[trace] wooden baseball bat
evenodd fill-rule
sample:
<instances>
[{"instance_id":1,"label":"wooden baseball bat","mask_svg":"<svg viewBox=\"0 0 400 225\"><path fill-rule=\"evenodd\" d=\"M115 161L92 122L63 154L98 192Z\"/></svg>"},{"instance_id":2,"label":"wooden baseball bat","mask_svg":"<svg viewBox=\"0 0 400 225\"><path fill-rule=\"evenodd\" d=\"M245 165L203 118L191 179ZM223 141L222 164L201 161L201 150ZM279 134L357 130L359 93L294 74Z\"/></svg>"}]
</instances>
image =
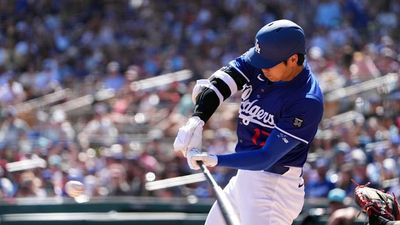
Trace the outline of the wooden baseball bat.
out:
<instances>
[{"instance_id":1,"label":"wooden baseball bat","mask_svg":"<svg viewBox=\"0 0 400 225\"><path fill-rule=\"evenodd\" d=\"M214 192L215 193L220 210L225 220L227 225L240 225L239 219L238 218L229 199L227 197L221 188L217 183L206 166L204 165L202 161L197 161L200 167L206 178L211 185Z\"/></svg>"},{"instance_id":2,"label":"wooden baseball bat","mask_svg":"<svg viewBox=\"0 0 400 225\"><path fill-rule=\"evenodd\" d=\"M151 191L168 188L172 187L185 185L203 181L207 180L206 179L203 173L195 173L197 174L193 174L176 177L159 180L155 181L147 182L145 185L146 190Z\"/></svg>"}]
</instances>

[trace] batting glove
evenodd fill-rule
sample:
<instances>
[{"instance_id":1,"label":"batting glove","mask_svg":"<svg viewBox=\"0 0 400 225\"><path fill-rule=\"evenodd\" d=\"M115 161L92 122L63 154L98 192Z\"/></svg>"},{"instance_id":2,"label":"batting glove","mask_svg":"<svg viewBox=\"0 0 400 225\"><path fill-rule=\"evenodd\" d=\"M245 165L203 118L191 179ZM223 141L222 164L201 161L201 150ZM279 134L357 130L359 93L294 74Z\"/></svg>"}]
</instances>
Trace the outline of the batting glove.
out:
<instances>
[{"instance_id":1,"label":"batting glove","mask_svg":"<svg viewBox=\"0 0 400 225\"><path fill-rule=\"evenodd\" d=\"M204 123L199 117L195 116L191 117L183 127L179 128L178 132L173 145L175 151L180 151L186 158L186 154L188 150L189 149L195 148L197 149L201 149L202 141L202 134Z\"/></svg>"},{"instance_id":2,"label":"batting glove","mask_svg":"<svg viewBox=\"0 0 400 225\"><path fill-rule=\"evenodd\" d=\"M200 167L197 162L198 161L202 161L205 166L209 167L213 167L217 165L218 163L218 159L216 155L209 154L205 152L202 152L198 149L192 149L187 152L187 161L190 168L194 170L198 170L201 168Z\"/></svg>"}]
</instances>

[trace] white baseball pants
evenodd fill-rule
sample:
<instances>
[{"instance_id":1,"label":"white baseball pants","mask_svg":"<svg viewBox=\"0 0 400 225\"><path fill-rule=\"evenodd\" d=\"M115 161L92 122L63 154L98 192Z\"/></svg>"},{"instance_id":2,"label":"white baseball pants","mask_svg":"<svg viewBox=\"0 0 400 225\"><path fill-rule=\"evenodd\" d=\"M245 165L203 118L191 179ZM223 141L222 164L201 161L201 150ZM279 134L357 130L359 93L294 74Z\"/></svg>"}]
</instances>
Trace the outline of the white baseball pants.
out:
<instances>
[{"instance_id":1,"label":"white baseball pants","mask_svg":"<svg viewBox=\"0 0 400 225\"><path fill-rule=\"evenodd\" d=\"M304 181L301 176L302 172L302 168L290 167L289 171L282 175L263 171L257 171L239 170L236 176L232 178L224 190L228 198L231 202L240 220L240 225L288 225L292 224L294 220L301 212L304 202ZM226 225L225 221L221 213L216 201L212 207L207 217L205 225Z\"/></svg>"}]
</instances>

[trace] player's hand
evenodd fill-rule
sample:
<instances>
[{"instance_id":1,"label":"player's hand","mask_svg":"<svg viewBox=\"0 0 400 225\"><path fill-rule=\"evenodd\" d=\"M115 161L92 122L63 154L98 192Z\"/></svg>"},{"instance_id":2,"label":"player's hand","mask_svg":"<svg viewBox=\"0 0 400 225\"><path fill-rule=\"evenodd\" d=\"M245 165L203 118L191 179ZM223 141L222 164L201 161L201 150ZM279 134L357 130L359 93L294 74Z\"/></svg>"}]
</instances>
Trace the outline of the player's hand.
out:
<instances>
[{"instance_id":1,"label":"player's hand","mask_svg":"<svg viewBox=\"0 0 400 225\"><path fill-rule=\"evenodd\" d=\"M173 146L175 151L180 151L186 158L186 152L190 149L194 148L199 149L201 149L202 141L202 134L204 123L199 117L195 116L189 119L185 125L180 128L175 139Z\"/></svg>"},{"instance_id":2,"label":"player's hand","mask_svg":"<svg viewBox=\"0 0 400 225\"><path fill-rule=\"evenodd\" d=\"M194 170L198 170L201 168L200 167L197 162L198 161L202 161L204 165L205 165L208 167L213 167L217 165L218 163L218 159L216 155L209 154L205 152L202 152L198 149L190 149L187 153L187 159L189 167Z\"/></svg>"}]
</instances>

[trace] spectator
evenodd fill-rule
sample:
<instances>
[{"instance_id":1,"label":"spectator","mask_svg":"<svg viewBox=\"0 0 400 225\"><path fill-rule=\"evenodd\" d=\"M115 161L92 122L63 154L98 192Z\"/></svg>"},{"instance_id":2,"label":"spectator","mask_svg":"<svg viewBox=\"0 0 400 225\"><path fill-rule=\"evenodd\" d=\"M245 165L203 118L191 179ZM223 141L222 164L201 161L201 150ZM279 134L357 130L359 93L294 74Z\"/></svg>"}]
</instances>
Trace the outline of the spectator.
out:
<instances>
[{"instance_id":1,"label":"spectator","mask_svg":"<svg viewBox=\"0 0 400 225\"><path fill-rule=\"evenodd\" d=\"M22 102L26 99L26 95L22 85L17 81L13 75L10 75L10 76L4 84L0 84L0 106L5 107L9 106L10 105L15 105Z\"/></svg>"},{"instance_id":2,"label":"spectator","mask_svg":"<svg viewBox=\"0 0 400 225\"><path fill-rule=\"evenodd\" d=\"M1 116L3 120L3 121L0 128L0 145L3 147L8 147L16 151L18 151L18 144L20 139L28 134L29 130L30 129L28 124L23 120L18 118L17 113L15 108L10 106L11 107L4 108L1 112Z\"/></svg>"},{"instance_id":3,"label":"spectator","mask_svg":"<svg viewBox=\"0 0 400 225\"><path fill-rule=\"evenodd\" d=\"M18 183L19 183L18 189L16 193L16 197L46 197L46 193L42 187L42 183L41 178L36 176L32 171L25 171L20 174Z\"/></svg>"},{"instance_id":4,"label":"spectator","mask_svg":"<svg viewBox=\"0 0 400 225\"><path fill-rule=\"evenodd\" d=\"M108 116L108 110L106 105L102 104L97 104L95 107L95 114L91 120L90 120L79 134L78 136L80 143L84 148L100 146L110 146L117 141L118 131L113 123Z\"/></svg>"},{"instance_id":5,"label":"spectator","mask_svg":"<svg viewBox=\"0 0 400 225\"><path fill-rule=\"evenodd\" d=\"M329 162L327 159L323 158L319 158L315 163L316 173L314 178L310 178L307 183L305 187L306 195L306 197L313 198L323 198L328 196L329 191L333 189L335 186L335 184L329 180L329 176L328 178L327 173L329 166Z\"/></svg>"},{"instance_id":6,"label":"spectator","mask_svg":"<svg viewBox=\"0 0 400 225\"><path fill-rule=\"evenodd\" d=\"M342 189L346 192L346 196L353 196L353 192L356 185L352 180L353 176L353 167L350 163L346 163L341 167L341 171L340 172L338 175L338 181L337 181L335 186Z\"/></svg>"},{"instance_id":7,"label":"spectator","mask_svg":"<svg viewBox=\"0 0 400 225\"><path fill-rule=\"evenodd\" d=\"M126 184L133 195L183 196L181 188L149 194L143 189L146 172L153 171L159 178L189 174L185 159L168 154L171 140L192 106L190 88L194 80L205 77L251 45L249 35L266 22L282 18L295 19L306 29L308 44L307 60L313 67L326 95L341 88L399 71L399 3L395 1L335 1L257 1L192 1L182 5L180 1L95 1L83 1L78 4L63 0L50 4L45 0L17 2L7 1L0 4L0 106L4 112L0 120L0 165L35 154L47 160L48 168L34 175L42 184L19 195L48 196L63 196L63 183L70 177L69 169L78 170L88 188L88 195L93 196L127 193ZM327 102L325 120L312 144L308 165L305 169L307 198L326 197L333 184L345 190L351 196L354 185L351 180L363 183L369 181L378 187L398 193L398 183L393 182L398 175L399 156L398 131L400 127L399 112L399 82L392 82L375 90ZM233 150L232 145L237 141L230 138L235 125L237 106L228 101L221 105L224 109L211 119L212 123L204 131L204 148L219 153ZM190 69L193 73L193 80L162 86L149 90L131 89L131 82L182 69ZM69 88L63 99L25 113L32 118L24 117L17 105L22 103L31 106L41 97L63 88ZM5 170L1 177L2 196L15 197L15 187L21 186L21 181ZM112 180L109 161L125 167L125 173L119 170L117 174L119 190L106 186ZM114 98L99 103L96 93L102 88L109 88L116 91ZM116 144L122 146L121 155L127 156L117 160L102 153ZM95 103L91 105L70 104L82 101L70 101L86 95L95 96ZM222 185L235 172L214 170ZM210 196L211 190L198 186L191 186L199 196ZM330 163L325 165L312 162L314 154L329 158ZM53 110L65 101L78 109ZM354 161L354 156L360 149L366 156ZM25 175L24 188L32 179L32 175ZM343 119L340 114L346 112L356 116ZM142 152L145 145L152 150L148 153ZM112 105L112 114L107 108ZM160 137L154 139L154 132ZM139 161L144 158L146 165Z\"/></svg>"},{"instance_id":8,"label":"spectator","mask_svg":"<svg viewBox=\"0 0 400 225\"><path fill-rule=\"evenodd\" d=\"M118 62L113 61L107 64L107 73L106 77L103 82L103 85L105 89L110 89L114 91L119 91L122 89L126 82L124 78L120 73L120 66Z\"/></svg>"},{"instance_id":9,"label":"spectator","mask_svg":"<svg viewBox=\"0 0 400 225\"><path fill-rule=\"evenodd\" d=\"M355 207L349 206L346 202L346 192L343 190L339 188L335 188L330 191L328 195L329 207L329 216L327 225L352 225L359 214L359 209L353 208Z\"/></svg>"}]
</instances>

